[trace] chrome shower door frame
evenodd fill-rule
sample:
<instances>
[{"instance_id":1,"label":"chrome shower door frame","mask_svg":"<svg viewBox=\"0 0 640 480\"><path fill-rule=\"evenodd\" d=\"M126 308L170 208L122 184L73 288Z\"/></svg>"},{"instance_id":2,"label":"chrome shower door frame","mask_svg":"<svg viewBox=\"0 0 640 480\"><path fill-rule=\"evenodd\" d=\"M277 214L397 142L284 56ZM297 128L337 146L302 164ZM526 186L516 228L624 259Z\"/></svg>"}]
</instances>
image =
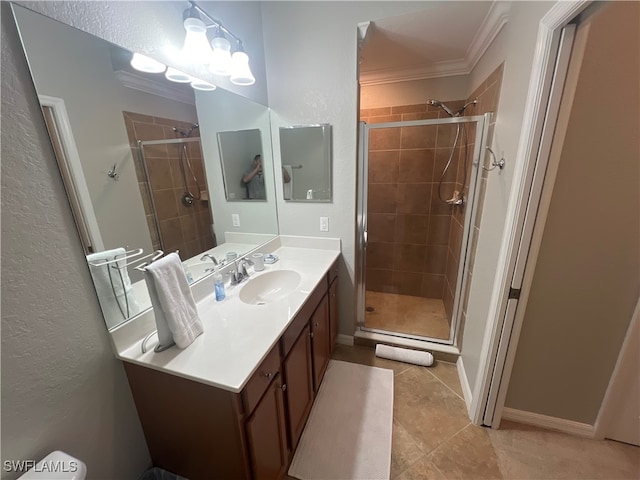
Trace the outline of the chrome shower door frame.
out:
<instances>
[{"instance_id":1,"label":"chrome shower door frame","mask_svg":"<svg viewBox=\"0 0 640 480\"><path fill-rule=\"evenodd\" d=\"M406 121L371 124L359 123L359 139L357 181L356 240L357 249L356 258L356 321L358 330L408 339L457 347L459 342L463 302L462 294L467 286L467 272L470 266L470 250L473 240L473 233L482 178L481 172L488 139L488 132L492 113L487 113L483 115L427 120ZM367 217L369 142L370 130L418 126L461 124L476 124L474 148L472 156L472 163L461 247L461 253L454 296L451 325L448 339L441 339L430 337L425 337L365 327L366 264L367 232L368 228Z\"/></svg>"}]
</instances>

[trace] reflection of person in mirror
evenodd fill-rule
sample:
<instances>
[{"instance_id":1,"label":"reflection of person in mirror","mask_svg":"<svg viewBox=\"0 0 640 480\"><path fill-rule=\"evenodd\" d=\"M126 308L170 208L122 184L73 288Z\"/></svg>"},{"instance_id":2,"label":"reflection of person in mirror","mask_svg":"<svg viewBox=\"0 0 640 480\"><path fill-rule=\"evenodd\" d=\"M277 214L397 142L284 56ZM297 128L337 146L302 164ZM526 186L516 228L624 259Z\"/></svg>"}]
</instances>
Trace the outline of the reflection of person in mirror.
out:
<instances>
[{"instance_id":1,"label":"reflection of person in mirror","mask_svg":"<svg viewBox=\"0 0 640 480\"><path fill-rule=\"evenodd\" d=\"M248 169L244 174L242 178L242 182L245 186L247 190L247 198L252 199L266 199L265 187L261 155L257 154L253 159Z\"/></svg>"}]
</instances>

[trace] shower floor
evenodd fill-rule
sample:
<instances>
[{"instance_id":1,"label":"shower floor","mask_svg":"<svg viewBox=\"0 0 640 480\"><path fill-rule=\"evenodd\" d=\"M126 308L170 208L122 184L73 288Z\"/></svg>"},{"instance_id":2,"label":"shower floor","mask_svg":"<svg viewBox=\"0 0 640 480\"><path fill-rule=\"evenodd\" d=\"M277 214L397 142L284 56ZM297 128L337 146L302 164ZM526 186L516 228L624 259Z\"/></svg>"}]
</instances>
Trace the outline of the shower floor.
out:
<instances>
[{"instance_id":1,"label":"shower floor","mask_svg":"<svg viewBox=\"0 0 640 480\"><path fill-rule=\"evenodd\" d=\"M365 304L366 308L365 315L365 327L374 329L440 339L448 339L450 328L442 299L437 299L386 293L366 291ZM371 308L375 309L368 312Z\"/></svg>"}]
</instances>

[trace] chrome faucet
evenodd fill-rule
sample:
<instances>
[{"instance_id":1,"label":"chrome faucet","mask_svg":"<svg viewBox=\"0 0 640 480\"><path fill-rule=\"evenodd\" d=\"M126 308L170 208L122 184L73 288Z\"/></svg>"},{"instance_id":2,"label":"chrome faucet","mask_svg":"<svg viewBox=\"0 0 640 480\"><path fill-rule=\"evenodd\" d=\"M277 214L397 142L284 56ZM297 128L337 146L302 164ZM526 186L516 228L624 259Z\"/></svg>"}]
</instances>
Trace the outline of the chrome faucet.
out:
<instances>
[{"instance_id":1,"label":"chrome faucet","mask_svg":"<svg viewBox=\"0 0 640 480\"><path fill-rule=\"evenodd\" d=\"M214 265L216 266L220 265L224 265L224 260L222 264L212 255L210 254L205 254L199 259L202 261L206 260L208 258L213 261Z\"/></svg>"},{"instance_id":2,"label":"chrome faucet","mask_svg":"<svg viewBox=\"0 0 640 480\"><path fill-rule=\"evenodd\" d=\"M235 261L235 268L231 275L231 285L236 285L246 280L250 276L246 269L247 265L252 265L254 264L251 260L246 257L244 257Z\"/></svg>"}]
</instances>

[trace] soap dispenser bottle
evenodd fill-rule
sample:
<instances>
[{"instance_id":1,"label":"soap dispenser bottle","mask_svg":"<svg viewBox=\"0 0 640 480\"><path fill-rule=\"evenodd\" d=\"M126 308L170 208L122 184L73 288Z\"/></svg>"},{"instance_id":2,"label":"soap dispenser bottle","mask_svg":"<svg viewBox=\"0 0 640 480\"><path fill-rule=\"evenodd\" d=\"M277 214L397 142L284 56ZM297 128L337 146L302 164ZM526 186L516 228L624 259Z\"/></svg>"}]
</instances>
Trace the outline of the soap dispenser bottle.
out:
<instances>
[{"instance_id":1,"label":"soap dispenser bottle","mask_svg":"<svg viewBox=\"0 0 640 480\"><path fill-rule=\"evenodd\" d=\"M214 274L214 288L216 300L217 302L224 300L225 296L226 296L225 291L224 279L222 275L218 269Z\"/></svg>"}]
</instances>

